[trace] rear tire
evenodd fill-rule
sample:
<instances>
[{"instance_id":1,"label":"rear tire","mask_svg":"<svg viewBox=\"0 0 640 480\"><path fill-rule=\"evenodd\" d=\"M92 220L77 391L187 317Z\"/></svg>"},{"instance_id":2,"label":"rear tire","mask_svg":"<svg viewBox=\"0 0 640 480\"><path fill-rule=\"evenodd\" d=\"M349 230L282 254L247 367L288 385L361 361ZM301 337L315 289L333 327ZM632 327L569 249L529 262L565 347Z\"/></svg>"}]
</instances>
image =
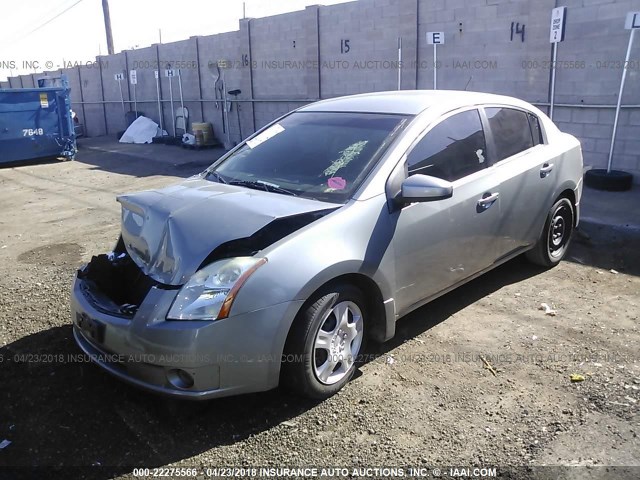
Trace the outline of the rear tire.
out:
<instances>
[{"instance_id":1,"label":"rear tire","mask_svg":"<svg viewBox=\"0 0 640 480\"><path fill-rule=\"evenodd\" d=\"M526 258L533 263L548 268L556 266L565 256L572 237L575 225L575 210L571 201L567 197L562 197L552 207L549 212L543 231L535 246L525 254Z\"/></svg>"},{"instance_id":2,"label":"rear tire","mask_svg":"<svg viewBox=\"0 0 640 480\"><path fill-rule=\"evenodd\" d=\"M359 354L364 344L366 320L368 314L364 297L360 290L350 285L336 285L307 302L294 322L286 343L281 373L281 385L300 395L316 399L325 399L337 393L352 377L357 367Z\"/></svg>"}]
</instances>

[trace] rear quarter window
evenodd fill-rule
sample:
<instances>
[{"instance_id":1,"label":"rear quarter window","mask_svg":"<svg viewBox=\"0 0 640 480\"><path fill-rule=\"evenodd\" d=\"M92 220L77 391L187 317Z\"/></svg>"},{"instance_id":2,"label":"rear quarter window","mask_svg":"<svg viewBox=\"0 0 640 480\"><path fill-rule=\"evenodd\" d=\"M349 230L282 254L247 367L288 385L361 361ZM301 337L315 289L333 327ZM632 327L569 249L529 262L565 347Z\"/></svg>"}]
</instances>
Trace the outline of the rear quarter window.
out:
<instances>
[{"instance_id":1,"label":"rear quarter window","mask_svg":"<svg viewBox=\"0 0 640 480\"><path fill-rule=\"evenodd\" d=\"M529 113L528 116L534 145L542 144L544 143L542 134L542 130L539 119L535 114Z\"/></svg>"}]
</instances>

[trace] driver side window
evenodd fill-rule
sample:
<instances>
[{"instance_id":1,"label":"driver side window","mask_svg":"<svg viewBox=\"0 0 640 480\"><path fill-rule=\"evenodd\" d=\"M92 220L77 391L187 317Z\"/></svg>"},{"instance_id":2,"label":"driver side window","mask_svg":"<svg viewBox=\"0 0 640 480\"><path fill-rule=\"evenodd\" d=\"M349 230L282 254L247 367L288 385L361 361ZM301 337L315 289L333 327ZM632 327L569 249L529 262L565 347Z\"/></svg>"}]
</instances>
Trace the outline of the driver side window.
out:
<instances>
[{"instance_id":1,"label":"driver side window","mask_svg":"<svg viewBox=\"0 0 640 480\"><path fill-rule=\"evenodd\" d=\"M478 110L474 109L453 115L439 123L418 142L408 156L408 169L409 175L422 174L453 181L478 171L486 167L486 145L484 133Z\"/></svg>"}]
</instances>

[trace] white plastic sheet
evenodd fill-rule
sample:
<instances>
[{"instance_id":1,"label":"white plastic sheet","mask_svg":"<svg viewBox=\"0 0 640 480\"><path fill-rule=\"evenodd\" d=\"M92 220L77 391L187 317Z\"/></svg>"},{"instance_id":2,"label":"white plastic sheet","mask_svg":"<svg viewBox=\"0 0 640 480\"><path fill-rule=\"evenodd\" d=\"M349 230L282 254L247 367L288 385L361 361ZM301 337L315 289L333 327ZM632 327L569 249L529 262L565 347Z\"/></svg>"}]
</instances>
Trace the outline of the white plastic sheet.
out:
<instances>
[{"instance_id":1,"label":"white plastic sheet","mask_svg":"<svg viewBox=\"0 0 640 480\"><path fill-rule=\"evenodd\" d=\"M142 116L140 116L130 125L122 136L119 141L121 143L134 143L139 144L152 143L152 140L158 131L159 126L149 118Z\"/></svg>"}]
</instances>

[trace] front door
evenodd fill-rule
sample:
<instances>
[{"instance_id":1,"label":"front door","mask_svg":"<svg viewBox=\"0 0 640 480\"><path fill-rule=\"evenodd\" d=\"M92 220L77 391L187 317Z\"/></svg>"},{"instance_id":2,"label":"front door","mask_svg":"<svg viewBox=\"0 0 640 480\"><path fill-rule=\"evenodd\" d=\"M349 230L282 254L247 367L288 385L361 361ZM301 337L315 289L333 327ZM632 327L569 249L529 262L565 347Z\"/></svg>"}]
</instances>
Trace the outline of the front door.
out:
<instances>
[{"instance_id":1,"label":"front door","mask_svg":"<svg viewBox=\"0 0 640 480\"><path fill-rule=\"evenodd\" d=\"M423 174L445 179L453 183L453 197L443 200L410 204L393 214L398 215L393 243L396 269L396 307L400 315L428 299L489 266L495 261L497 253L494 236L500 221L500 201L499 182L486 167L486 142L478 111L471 109L449 115L424 135L412 148L407 156L408 175Z\"/></svg>"}]
</instances>

